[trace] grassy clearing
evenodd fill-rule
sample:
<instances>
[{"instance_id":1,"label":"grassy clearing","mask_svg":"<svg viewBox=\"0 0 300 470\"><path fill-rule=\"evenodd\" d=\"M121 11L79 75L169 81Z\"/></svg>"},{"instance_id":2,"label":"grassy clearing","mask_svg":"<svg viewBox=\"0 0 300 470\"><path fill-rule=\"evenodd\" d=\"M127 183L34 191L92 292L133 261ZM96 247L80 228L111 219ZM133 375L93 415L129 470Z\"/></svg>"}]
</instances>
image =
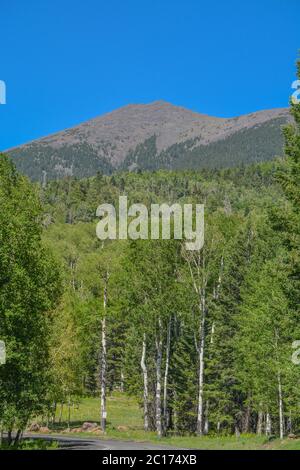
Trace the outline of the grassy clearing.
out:
<instances>
[{"instance_id":1,"label":"grassy clearing","mask_svg":"<svg viewBox=\"0 0 300 470\"><path fill-rule=\"evenodd\" d=\"M144 432L143 425L142 412L138 405L137 401L133 398L120 393L114 393L112 396L108 397L107 404L108 417L107 434L100 439L110 439L144 441L150 441L157 444L169 445L174 447L211 450L273 450L277 449L288 450L300 450L300 439L285 439L281 441L276 439L270 441L263 436L259 437L254 435L242 435L238 438L234 436L206 436L201 438L194 436L171 436L166 438L158 439L154 432ZM84 421L99 422L99 404L100 402L98 398L84 398L79 405L71 409L71 427L80 427ZM60 426L57 424L52 427L53 431L59 432L67 427L67 408L63 409L63 420ZM78 433L76 436L92 437L93 433Z\"/></svg>"}]
</instances>

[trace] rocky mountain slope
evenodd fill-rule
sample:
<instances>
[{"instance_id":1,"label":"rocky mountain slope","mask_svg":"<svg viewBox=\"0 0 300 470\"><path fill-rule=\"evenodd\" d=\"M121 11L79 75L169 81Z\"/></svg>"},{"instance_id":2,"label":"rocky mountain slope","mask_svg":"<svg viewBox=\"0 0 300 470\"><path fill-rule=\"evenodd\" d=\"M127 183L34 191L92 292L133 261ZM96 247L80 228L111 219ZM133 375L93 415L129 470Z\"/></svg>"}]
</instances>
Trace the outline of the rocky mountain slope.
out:
<instances>
[{"instance_id":1,"label":"rocky mountain slope","mask_svg":"<svg viewBox=\"0 0 300 470\"><path fill-rule=\"evenodd\" d=\"M233 118L218 118L198 113L161 101L144 105L129 105L71 128L26 144L8 151L20 170L35 180L43 178L61 178L68 175L81 177L94 175L99 171L107 174L120 169L125 170L169 168L169 169L225 167L271 159L282 152L282 138L280 128L290 118L288 109L274 109L257 112Z\"/></svg>"}]
</instances>

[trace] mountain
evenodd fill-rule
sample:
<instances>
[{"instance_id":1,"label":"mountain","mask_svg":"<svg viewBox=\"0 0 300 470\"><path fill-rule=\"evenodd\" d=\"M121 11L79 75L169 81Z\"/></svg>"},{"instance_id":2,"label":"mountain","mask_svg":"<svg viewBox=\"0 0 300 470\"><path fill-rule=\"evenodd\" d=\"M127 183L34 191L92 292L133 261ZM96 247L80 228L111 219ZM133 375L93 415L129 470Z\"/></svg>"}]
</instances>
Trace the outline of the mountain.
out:
<instances>
[{"instance_id":1,"label":"mountain","mask_svg":"<svg viewBox=\"0 0 300 470\"><path fill-rule=\"evenodd\" d=\"M267 160L282 153L282 145L281 126L289 120L289 110L284 108L261 111L232 118L219 118L197 113L160 100L146 105L129 105L66 130L59 132L7 151L15 162L19 170L35 180L61 178L68 175L82 177L95 175L98 171L109 174L117 170L153 170L161 168L177 169L192 168L215 168L233 166Z\"/></svg>"}]
</instances>

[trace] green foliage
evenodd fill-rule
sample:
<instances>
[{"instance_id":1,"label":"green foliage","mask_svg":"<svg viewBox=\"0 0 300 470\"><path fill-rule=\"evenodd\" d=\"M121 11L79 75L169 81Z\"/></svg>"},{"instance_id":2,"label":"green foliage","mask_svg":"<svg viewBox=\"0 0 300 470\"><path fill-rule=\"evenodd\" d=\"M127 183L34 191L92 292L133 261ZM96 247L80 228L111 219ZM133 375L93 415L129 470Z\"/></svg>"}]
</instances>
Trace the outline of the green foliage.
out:
<instances>
[{"instance_id":1,"label":"green foliage","mask_svg":"<svg viewBox=\"0 0 300 470\"><path fill-rule=\"evenodd\" d=\"M0 338L6 343L7 357L6 364L0 366L0 416L3 428L10 431L15 427L22 430L33 414L41 410L44 404L49 373L49 343L48 339L51 315L61 291L59 269L51 254L41 243L41 208L37 193L27 179L18 175L11 162L4 156L0 154L0 203L1 207L0 220Z\"/></svg>"},{"instance_id":2,"label":"green foliage","mask_svg":"<svg viewBox=\"0 0 300 470\"><path fill-rule=\"evenodd\" d=\"M292 104L293 123L284 129L285 159L245 166L239 164L271 159L282 145L277 131L283 120L278 119L203 147L193 140L176 145L158 154L154 135L127 156L121 171L109 176L111 168L99 161L93 150L81 144L73 148L63 148L55 156L45 147L42 153L32 143L37 167L43 164L50 180L55 174L48 171L45 155L68 177L35 186L19 175L6 157L0 156L0 335L7 345L7 364L0 367L0 415L5 430L22 429L33 414L55 415L59 403L63 404L69 426L71 407L86 395L94 403L97 399L101 374L101 321L105 313L107 344L107 389L113 397L122 390L130 397L128 403L137 401L142 408L146 384L140 361L144 351L148 382L148 414L150 429L157 429L157 410L162 412L163 431L177 434L198 432L199 412L203 418L203 432L221 436L234 433L269 432L267 420L272 421L272 432L297 430L300 424L298 367L291 362L292 342L299 339L298 315L300 275L299 243L300 239L300 105ZM129 204L141 202L149 208L152 203L205 203L205 244L201 252L186 252L184 242L176 240L99 241L96 236L96 208L102 203L112 203L117 209L119 195L127 195ZM89 156L90 167L73 166L74 161L81 161L84 154ZM99 167L103 173L77 180L77 175L93 175ZM104 311L103 303L104 289L108 300ZM93 420L98 419L98 411L93 410ZM39 180L38 172L31 176Z\"/></svg>"}]
</instances>

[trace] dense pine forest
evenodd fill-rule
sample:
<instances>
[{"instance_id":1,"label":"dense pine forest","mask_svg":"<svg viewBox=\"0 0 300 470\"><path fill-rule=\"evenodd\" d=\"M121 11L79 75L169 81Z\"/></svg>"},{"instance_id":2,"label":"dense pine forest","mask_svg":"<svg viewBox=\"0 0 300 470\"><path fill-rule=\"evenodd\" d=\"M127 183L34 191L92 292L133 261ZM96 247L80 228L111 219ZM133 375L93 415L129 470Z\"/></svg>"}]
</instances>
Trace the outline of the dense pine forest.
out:
<instances>
[{"instance_id":1,"label":"dense pine forest","mask_svg":"<svg viewBox=\"0 0 300 470\"><path fill-rule=\"evenodd\" d=\"M8 432L9 442L17 441L28 424L38 416L51 416L63 405L69 408L86 396L99 397L99 421L104 431L108 417L106 407L107 396L116 390L139 400L145 430L154 430L159 437L169 433L205 435L252 433L281 436L298 432L300 428L300 369L295 341L300 340L299 315L300 276L299 255L300 227L300 104L292 104L290 109L296 123L284 127L285 157L265 163L221 170L122 172L109 176L101 174L85 179L68 178L39 185L31 183L17 172L8 157L0 155L0 339L6 342L7 363L0 366L0 416L2 431ZM127 195L130 203L198 203L205 203L205 244L201 251L188 251L180 240L147 240L99 241L96 236L96 209L102 202L118 204L119 195Z\"/></svg>"}]
</instances>

